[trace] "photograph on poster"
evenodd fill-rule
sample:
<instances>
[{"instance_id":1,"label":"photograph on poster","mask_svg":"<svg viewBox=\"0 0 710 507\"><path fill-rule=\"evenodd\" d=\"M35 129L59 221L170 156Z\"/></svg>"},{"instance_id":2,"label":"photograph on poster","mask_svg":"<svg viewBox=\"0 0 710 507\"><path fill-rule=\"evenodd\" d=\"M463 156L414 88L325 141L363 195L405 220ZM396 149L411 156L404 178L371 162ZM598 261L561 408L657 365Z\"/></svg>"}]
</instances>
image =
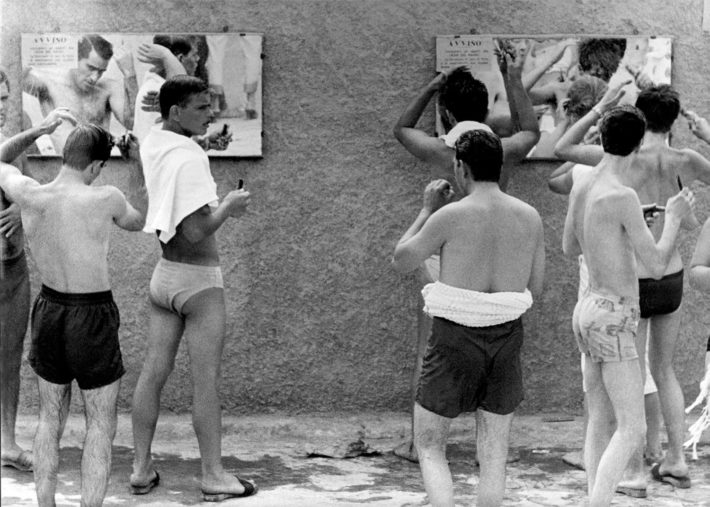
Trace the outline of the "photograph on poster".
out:
<instances>
[{"instance_id":1,"label":"photograph on poster","mask_svg":"<svg viewBox=\"0 0 710 507\"><path fill-rule=\"evenodd\" d=\"M489 113L487 121L499 135L505 136L511 133L510 110L504 85L495 54L495 47L511 47L517 57L524 58L522 78L539 120L541 136L539 142L529 154L529 158L554 158L553 149L556 142L564 133L567 128L596 104L608 87L630 80L621 103L634 103L640 89L651 84L671 84L672 39L668 37L638 36L514 35L442 35L436 37L436 71L445 73L459 66L468 66L472 75L484 83L488 89ZM437 133L442 134L449 130L437 113ZM587 142L594 142L595 138L593 132Z\"/></svg>"},{"instance_id":2,"label":"photograph on poster","mask_svg":"<svg viewBox=\"0 0 710 507\"><path fill-rule=\"evenodd\" d=\"M77 34L57 33L23 33L21 42L23 116L27 124L36 124L56 107L67 107L79 121L95 123L109 129L117 137L131 131L141 140L153 126L160 126L160 115L156 92L167 77L179 74L194 75L204 80L209 86L214 120L203 139L195 139L214 157L262 157L262 53L263 33L224 33L152 34L124 33ZM46 156L61 156L64 142L71 128L68 123L60 126L51 136L42 136L36 143L35 154ZM219 133L226 134L217 142ZM115 147L113 155L119 156Z\"/></svg>"}]
</instances>

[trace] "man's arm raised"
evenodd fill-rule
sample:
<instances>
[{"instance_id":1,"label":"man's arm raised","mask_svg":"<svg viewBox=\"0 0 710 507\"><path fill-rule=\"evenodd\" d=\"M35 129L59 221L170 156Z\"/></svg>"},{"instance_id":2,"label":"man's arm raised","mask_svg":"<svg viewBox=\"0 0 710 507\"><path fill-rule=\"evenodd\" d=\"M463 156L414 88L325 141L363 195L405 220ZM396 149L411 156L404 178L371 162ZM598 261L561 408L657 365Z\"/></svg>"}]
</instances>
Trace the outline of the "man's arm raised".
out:
<instances>
[{"instance_id":1,"label":"man's arm raised","mask_svg":"<svg viewBox=\"0 0 710 507\"><path fill-rule=\"evenodd\" d=\"M0 145L0 161L10 163L18 157L37 140L40 136L53 133L56 129L64 120L68 121L75 126L78 122L66 107L59 107L48 114L39 125L34 126L10 138Z\"/></svg>"},{"instance_id":2,"label":"man's arm raised","mask_svg":"<svg viewBox=\"0 0 710 507\"><path fill-rule=\"evenodd\" d=\"M624 228L638 257L654 278L659 279L663 276L675 250L675 245L682 219L691 213L694 200L693 193L685 187L683 190L668 200L666 205L664 226L661 237L657 244L644 219L640 201L636 193L630 189L621 197L617 200L618 214L621 218L621 224Z\"/></svg>"},{"instance_id":3,"label":"man's arm raised","mask_svg":"<svg viewBox=\"0 0 710 507\"><path fill-rule=\"evenodd\" d=\"M521 75L524 62L522 57L514 60L509 51L502 51L499 55L498 60L501 72L503 76L508 99L510 105L511 121L513 128L519 131L511 136L501 139L504 156L504 164L514 164L522 160L538 141L540 136L538 121L531 101L523 85Z\"/></svg>"},{"instance_id":4,"label":"man's arm raised","mask_svg":"<svg viewBox=\"0 0 710 507\"><path fill-rule=\"evenodd\" d=\"M145 224L148 205L148 196L145 184L143 171L138 142L135 135L128 133L117 143L123 158L126 161L129 173L127 197L121 196L123 204L114 217L114 221L119 227L131 231L141 231Z\"/></svg>"},{"instance_id":5,"label":"man's arm raised","mask_svg":"<svg viewBox=\"0 0 710 507\"><path fill-rule=\"evenodd\" d=\"M567 161L594 166L600 162L603 156L603 147L596 145L587 145L581 144L587 131L597 122L604 113L616 105L626 92L622 89L632 81L628 80L621 83L613 88L609 88L598 104L593 107L586 115L570 126L554 147L554 155L558 158Z\"/></svg>"},{"instance_id":6,"label":"man's arm raised","mask_svg":"<svg viewBox=\"0 0 710 507\"><path fill-rule=\"evenodd\" d=\"M124 48L118 48L114 55L114 60L123 76L122 82L124 86L110 90L109 101L112 110L122 125L128 130L132 130L134 123L134 110L136 97L138 90L137 80L132 53Z\"/></svg>"},{"instance_id":7,"label":"man's arm raised","mask_svg":"<svg viewBox=\"0 0 710 507\"><path fill-rule=\"evenodd\" d=\"M440 139L429 135L415 126L431 99L437 92L446 79L446 74L440 73L420 91L418 95L410 102L394 126L393 132L395 137L412 155L421 160L440 167L449 167L452 162L452 153Z\"/></svg>"},{"instance_id":8,"label":"man's arm raised","mask_svg":"<svg viewBox=\"0 0 710 507\"><path fill-rule=\"evenodd\" d=\"M441 213L435 212L450 201L453 195L452 187L446 180L440 179L429 183L424 192L424 200L422 209L413 223L401 238L395 248L392 264L396 271L404 273L414 270L427 258L440 250L444 243L445 235L445 224L446 220Z\"/></svg>"},{"instance_id":9,"label":"man's arm raised","mask_svg":"<svg viewBox=\"0 0 710 507\"><path fill-rule=\"evenodd\" d=\"M0 162L0 188L8 197L12 201L18 204L22 207L29 205L27 197L28 189L39 186L38 182L22 174L18 168L4 162Z\"/></svg>"}]
</instances>

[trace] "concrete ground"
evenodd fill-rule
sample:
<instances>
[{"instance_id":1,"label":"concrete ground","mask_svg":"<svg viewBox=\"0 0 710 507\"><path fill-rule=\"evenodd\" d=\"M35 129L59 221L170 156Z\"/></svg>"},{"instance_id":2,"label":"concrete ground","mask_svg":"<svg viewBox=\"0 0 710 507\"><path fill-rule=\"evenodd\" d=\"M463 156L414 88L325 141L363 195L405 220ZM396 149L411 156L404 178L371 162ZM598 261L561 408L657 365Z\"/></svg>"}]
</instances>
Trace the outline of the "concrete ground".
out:
<instances>
[{"instance_id":1,"label":"concrete ground","mask_svg":"<svg viewBox=\"0 0 710 507\"><path fill-rule=\"evenodd\" d=\"M310 416L274 416L224 417L224 463L228 469L257 483L260 490L255 497L225 501L221 505L273 507L368 506L427 506L418 466L394 456L390 450L403 439L409 425L407 413ZM516 417L512 434L512 449L521 459L509 465L504 506L577 506L585 504L585 473L562 463L562 455L581 446L581 418L544 415ZM153 449L162 484L147 496L132 496L127 489L132 460L130 415L119 415L118 433L114 443L112 476L105 502L106 506L165 506L202 505L198 479L200 467L196 442L188 415L162 415ZM635 499L616 494L613 506L710 506L710 432L706 432L696 461L689 460L693 488L682 490L649 479L648 499ZM474 505L478 475L474 459L474 418L468 415L454 421L448 452L458 505ZM59 482L57 493L57 506L78 506L80 477L78 473L84 429L83 415L71 415L61 445ZM2 506L28 506L36 503L32 474L2 467ZM22 416L18 422L19 443L29 449L37 421L35 416ZM351 458L342 458L349 450L360 456Z\"/></svg>"}]
</instances>

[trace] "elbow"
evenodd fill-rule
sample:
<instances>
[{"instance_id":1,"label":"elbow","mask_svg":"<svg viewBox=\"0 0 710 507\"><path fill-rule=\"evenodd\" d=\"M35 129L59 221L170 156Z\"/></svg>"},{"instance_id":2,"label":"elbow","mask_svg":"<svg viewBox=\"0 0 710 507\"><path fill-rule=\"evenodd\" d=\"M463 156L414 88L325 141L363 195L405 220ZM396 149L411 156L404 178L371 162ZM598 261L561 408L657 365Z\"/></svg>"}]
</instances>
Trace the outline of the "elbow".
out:
<instances>
[{"instance_id":1,"label":"elbow","mask_svg":"<svg viewBox=\"0 0 710 507\"><path fill-rule=\"evenodd\" d=\"M393 134L396 140L402 143L402 126L398 124L393 128Z\"/></svg>"},{"instance_id":2,"label":"elbow","mask_svg":"<svg viewBox=\"0 0 710 507\"><path fill-rule=\"evenodd\" d=\"M401 251L396 250L392 258L391 263L392 268L398 273L405 274L413 270L416 266L412 267L410 261L408 261L407 256Z\"/></svg>"}]
</instances>

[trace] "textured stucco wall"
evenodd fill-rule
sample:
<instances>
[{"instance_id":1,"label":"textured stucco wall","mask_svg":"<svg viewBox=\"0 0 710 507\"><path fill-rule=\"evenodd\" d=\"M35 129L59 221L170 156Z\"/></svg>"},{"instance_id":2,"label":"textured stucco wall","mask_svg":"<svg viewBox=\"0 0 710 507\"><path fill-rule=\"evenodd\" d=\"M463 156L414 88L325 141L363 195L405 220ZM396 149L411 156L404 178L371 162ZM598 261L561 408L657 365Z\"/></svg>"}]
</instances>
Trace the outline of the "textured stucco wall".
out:
<instances>
[{"instance_id":1,"label":"textured stucco wall","mask_svg":"<svg viewBox=\"0 0 710 507\"><path fill-rule=\"evenodd\" d=\"M409 407L409 379L413 366L418 288L414 277L400 277L388 267L393 245L418 211L421 191L428 180L427 168L407 153L394 139L390 129L409 100L434 74L434 35L454 33L504 33L650 34L674 36L673 81L687 105L704 115L710 115L708 36L701 33L702 1L633 0L628 2L570 1L361 1L214 0L210 1L2 0L2 60L16 84L19 79L20 32L41 31L213 32L228 29L264 31L264 157L260 160L214 160L212 166L221 196L243 177L254 197L248 217L227 223L219 232L229 319L223 366L222 399L227 413L385 410ZM566 199L548 192L545 179L554 165L539 163L523 166L510 183L510 192L537 207L544 218L548 259L545 292L528 317L524 360L527 395L523 411L579 410L581 402L579 360L570 332L570 318L577 290L576 264L562 257L560 245ZM148 281L160 252L153 236L115 231L109 260L116 297L122 313L121 342L128 371L121 390L120 408L128 409L146 345ZM687 397L693 392L702 367L701 351L710 327L707 298L688 288L676 367ZM163 407L176 411L189 410L191 396L187 354L183 347L163 396ZM37 402L30 369L23 365L22 409L33 410ZM119 162L112 162L102 180L126 188L126 174ZM673 141L710 154L678 123ZM33 169L42 179L52 178L58 162L34 160ZM710 212L708 191L702 191L699 216L704 219ZM690 236L683 243L684 258L688 260L696 239ZM433 126L430 111L422 124ZM15 87L13 105L20 106ZM39 283L33 276L33 293Z\"/></svg>"}]
</instances>

